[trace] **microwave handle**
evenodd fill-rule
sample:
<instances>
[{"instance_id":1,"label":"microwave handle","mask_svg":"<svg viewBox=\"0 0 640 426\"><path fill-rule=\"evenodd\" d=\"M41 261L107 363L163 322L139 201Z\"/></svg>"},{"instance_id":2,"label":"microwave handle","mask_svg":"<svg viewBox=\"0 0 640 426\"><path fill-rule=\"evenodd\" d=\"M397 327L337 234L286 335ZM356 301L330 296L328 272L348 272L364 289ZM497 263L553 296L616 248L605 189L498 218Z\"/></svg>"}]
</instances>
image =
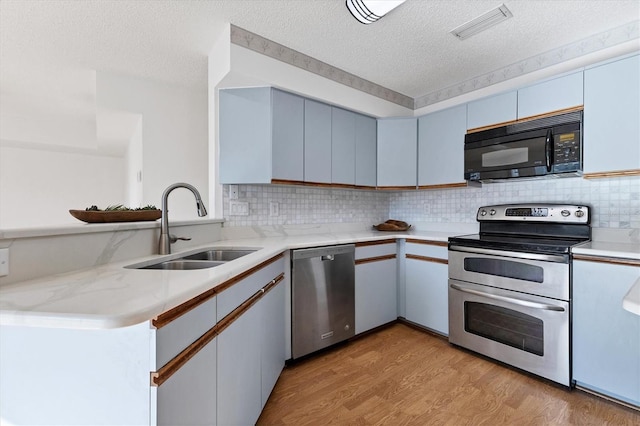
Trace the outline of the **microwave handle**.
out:
<instances>
[{"instance_id":1,"label":"microwave handle","mask_svg":"<svg viewBox=\"0 0 640 426\"><path fill-rule=\"evenodd\" d=\"M546 164L547 172L551 172L552 166L552 155L553 151L552 142L553 142L551 129L550 128L547 132L545 143L545 152Z\"/></svg>"}]
</instances>

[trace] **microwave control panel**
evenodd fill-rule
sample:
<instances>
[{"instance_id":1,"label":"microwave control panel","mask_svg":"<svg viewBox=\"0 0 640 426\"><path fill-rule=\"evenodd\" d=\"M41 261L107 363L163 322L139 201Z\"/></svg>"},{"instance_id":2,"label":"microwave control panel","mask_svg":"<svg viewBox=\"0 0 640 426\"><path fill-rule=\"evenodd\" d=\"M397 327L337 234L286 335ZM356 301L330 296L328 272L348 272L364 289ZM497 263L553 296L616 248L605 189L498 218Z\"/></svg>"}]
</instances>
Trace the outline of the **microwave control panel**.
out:
<instances>
[{"instance_id":1,"label":"microwave control panel","mask_svg":"<svg viewBox=\"0 0 640 426\"><path fill-rule=\"evenodd\" d=\"M554 168L556 172L579 170L581 161L581 153L580 134L579 130L574 132L563 133L554 135Z\"/></svg>"}]
</instances>

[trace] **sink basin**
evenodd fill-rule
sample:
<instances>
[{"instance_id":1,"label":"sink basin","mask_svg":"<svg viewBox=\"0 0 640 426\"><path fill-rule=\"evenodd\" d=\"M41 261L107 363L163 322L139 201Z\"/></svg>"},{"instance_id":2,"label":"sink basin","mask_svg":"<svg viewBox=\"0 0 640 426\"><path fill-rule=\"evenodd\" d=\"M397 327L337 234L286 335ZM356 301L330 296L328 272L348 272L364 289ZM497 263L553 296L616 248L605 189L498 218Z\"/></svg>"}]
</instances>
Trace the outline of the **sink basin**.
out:
<instances>
[{"instance_id":1,"label":"sink basin","mask_svg":"<svg viewBox=\"0 0 640 426\"><path fill-rule=\"evenodd\" d=\"M204 261L177 259L175 259L136 268L137 269L144 269L167 270L191 270L211 268L226 263L221 261Z\"/></svg>"},{"instance_id":2,"label":"sink basin","mask_svg":"<svg viewBox=\"0 0 640 426\"><path fill-rule=\"evenodd\" d=\"M210 268L215 267L257 251L259 249L230 249L211 248L184 256L152 263L147 262L126 266L124 268L131 269L164 270L193 270Z\"/></svg>"},{"instance_id":3,"label":"sink basin","mask_svg":"<svg viewBox=\"0 0 640 426\"><path fill-rule=\"evenodd\" d=\"M211 249L213 250L208 250L197 253L183 257L182 259L187 260L210 261L230 261L241 257L247 255L256 251L256 250L222 249Z\"/></svg>"}]
</instances>

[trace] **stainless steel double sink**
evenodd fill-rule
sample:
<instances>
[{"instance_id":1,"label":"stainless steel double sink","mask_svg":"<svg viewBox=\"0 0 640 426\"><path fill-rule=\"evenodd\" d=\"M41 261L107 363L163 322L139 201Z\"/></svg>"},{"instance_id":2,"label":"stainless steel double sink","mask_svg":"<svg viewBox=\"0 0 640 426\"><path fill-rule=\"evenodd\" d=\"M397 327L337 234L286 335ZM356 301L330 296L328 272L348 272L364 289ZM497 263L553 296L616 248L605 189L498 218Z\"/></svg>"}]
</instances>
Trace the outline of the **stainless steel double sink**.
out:
<instances>
[{"instance_id":1,"label":"stainless steel double sink","mask_svg":"<svg viewBox=\"0 0 640 426\"><path fill-rule=\"evenodd\" d=\"M130 269L163 270L191 270L212 268L223 264L254 252L258 250L257 248L249 249L234 249L210 248L201 251L170 259L166 259L158 262L146 262L125 266L125 268Z\"/></svg>"}]
</instances>

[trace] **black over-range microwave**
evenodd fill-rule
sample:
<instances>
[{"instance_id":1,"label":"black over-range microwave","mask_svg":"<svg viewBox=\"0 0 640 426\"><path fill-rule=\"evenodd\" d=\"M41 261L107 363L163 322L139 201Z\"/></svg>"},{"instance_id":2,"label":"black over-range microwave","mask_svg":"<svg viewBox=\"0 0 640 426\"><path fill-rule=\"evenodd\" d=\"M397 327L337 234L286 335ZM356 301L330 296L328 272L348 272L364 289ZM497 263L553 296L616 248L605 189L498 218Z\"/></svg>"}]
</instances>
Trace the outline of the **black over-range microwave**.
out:
<instances>
[{"instance_id":1,"label":"black over-range microwave","mask_svg":"<svg viewBox=\"0 0 640 426\"><path fill-rule=\"evenodd\" d=\"M471 181L486 181L526 177L563 176L578 176L582 174L582 110L544 118L521 122L481 131L470 133L465 136L464 157L464 179Z\"/></svg>"}]
</instances>

